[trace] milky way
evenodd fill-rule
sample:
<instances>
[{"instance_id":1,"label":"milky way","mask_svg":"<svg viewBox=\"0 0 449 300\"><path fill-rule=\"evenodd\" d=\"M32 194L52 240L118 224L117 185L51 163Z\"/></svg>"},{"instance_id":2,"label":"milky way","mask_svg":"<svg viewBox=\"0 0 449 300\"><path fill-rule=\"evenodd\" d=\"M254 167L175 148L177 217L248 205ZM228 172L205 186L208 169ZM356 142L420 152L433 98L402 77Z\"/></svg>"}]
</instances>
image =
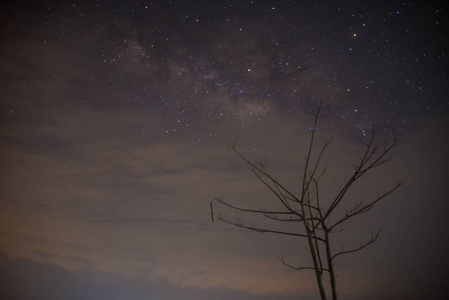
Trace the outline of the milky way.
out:
<instances>
[{"instance_id":1,"label":"milky way","mask_svg":"<svg viewBox=\"0 0 449 300\"><path fill-rule=\"evenodd\" d=\"M140 2L88 3L74 3L56 4L36 8L38 12L32 19L15 24L16 19L3 21L5 32L3 40L7 41L23 35L40 45L40 52L62 51L51 58L54 64L45 75L56 80L78 80L91 89L87 91L72 90L68 86L65 92L72 104L87 102L102 109L115 108L147 110L165 114L178 129L202 119L231 121L250 118L258 120L268 114L289 115L312 108L319 101L329 110L334 126L348 125L357 128L365 128L373 120L390 129L394 128L398 131L414 128L420 116L431 117L446 110L447 78L444 66L447 61L444 21L445 10L441 7L424 7L410 3L347 3L342 5L315 2L311 4L289 2L275 3L252 1L231 1L215 4L204 1L189 3L176 1L169 4ZM28 36L26 26L36 19L39 24ZM82 66L83 73L71 74L70 68ZM7 103L12 111L19 104ZM16 11L21 12L25 8L17 6Z\"/></svg>"}]
</instances>

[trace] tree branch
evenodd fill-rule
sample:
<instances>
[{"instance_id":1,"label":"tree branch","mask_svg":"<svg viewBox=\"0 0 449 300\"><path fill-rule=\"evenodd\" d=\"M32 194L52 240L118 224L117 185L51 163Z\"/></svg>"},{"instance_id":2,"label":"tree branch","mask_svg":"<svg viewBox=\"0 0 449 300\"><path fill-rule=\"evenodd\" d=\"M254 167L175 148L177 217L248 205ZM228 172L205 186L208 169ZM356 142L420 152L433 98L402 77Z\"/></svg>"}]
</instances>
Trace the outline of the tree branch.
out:
<instances>
[{"instance_id":1,"label":"tree branch","mask_svg":"<svg viewBox=\"0 0 449 300\"><path fill-rule=\"evenodd\" d=\"M344 251L344 246L342 249L339 253L334 254L331 258L331 262L332 261L337 257L341 255L357 252L374 243L377 239L380 234L380 231L378 231L374 236L373 234L371 238L368 242L364 243L362 241L360 246L356 248L349 250Z\"/></svg>"},{"instance_id":2,"label":"tree branch","mask_svg":"<svg viewBox=\"0 0 449 300\"><path fill-rule=\"evenodd\" d=\"M399 181L394 187L389 190L385 192L380 196L379 195L376 199L365 205L364 206L362 202L356 203L356 204L353 208L346 212L345 216L344 216L336 222L331 226L328 228L331 230L340 224L346 221L354 216L367 212L373 208L378 202L386 197L392 193L402 185L402 181Z\"/></svg>"},{"instance_id":3,"label":"tree branch","mask_svg":"<svg viewBox=\"0 0 449 300\"><path fill-rule=\"evenodd\" d=\"M297 215L301 218L302 218L302 214L299 213L291 208L290 204L285 199L289 200L293 198L290 198L286 197L278 185L276 180L269 178L272 181L276 188L276 190L263 179L262 175L258 174L256 170L253 170L253 172L258 179L274 194L287 210Z\"/></svg>"},{"instance_id":4,"label":"tree branch","mask_svg":"<svg viewBox=\"0 0 449 300\"><path fill-rule=\"evenodd\" d=\"M316 268L312 267L296 267L286 262L283 256L284 255L277 255L278 259L286 266L292 269L297 271L304 270L313 270ZM329 270L327 269L321 269L327 271Z\"/></svg>"},{"instance_id":5,"label":"tree branch","mask_svg":"<svg viewBox=\"0 0 449 300\"><path fill-rule=\"evenodd\" d=\"M289 211L273 211L263 210L251 209L243 208L230 204L219 198L213 198L211 201L211 202L215 200L216 201L228 207L238 211L254 213L265 214L274 214L293 215L297 215L296 213Z\"/></svg>"},{"instance_id":6,"label":"tree branch","mask_svg":"<svg viewBox=\"0 0 449 300\"><path fill-rule=\"evenodd\" d=\"M225 223L232 225L250 230L261 233L272 233L285 235L302 237L307 238L307 234L297 233L284 231L280 231L262 228L260 228L253 226L244 225L240 222L236 221L231 221L226 219L221 216L219 216L219 220ZM321 238L316 238L320 241L323 242L325 241Z\"/></svg>"},{"instance_id":7,"label":"tree branch","mask_svg":"<svg viewBox=\"0 0 449 300\"><path fill-rule=\"evenodd\" d=\"M323 220L327 219L329 216L341 202L344 197L349 189L358 179L368 171L389 161L392 157L385 158L388 153L396 146L397 142L396 136L392 137L392 143L384 143L384 149L376 158L376 154L378 150L378 145L374 144L377 131L377 125L374 125L371 134L370 138L368 142L364 143L366 149L364 153L360 158L359 164L354 166L355 169L354 172L340 191L336 197L335 197L323 218Z\"/></svg>"},{"instance_id":8,"label":"tree branch","mask_svg":"<svg viewBox=\"0 0 449 300\"><path fill-rule=\"evenodd\" d=\"M231 144L230 147L239 157L247 163L253 168L253 173L255 169L256 170L268 178L274 183L278 186L277 187L287 194L290 198L294 199L294 201L299 203L300 200L292 193L274 178L272 176L269 172L262 167L257 166L256 164L252 162L248 159L241 153L237 150L235 145Z\"/></svg>"}]
</instances>

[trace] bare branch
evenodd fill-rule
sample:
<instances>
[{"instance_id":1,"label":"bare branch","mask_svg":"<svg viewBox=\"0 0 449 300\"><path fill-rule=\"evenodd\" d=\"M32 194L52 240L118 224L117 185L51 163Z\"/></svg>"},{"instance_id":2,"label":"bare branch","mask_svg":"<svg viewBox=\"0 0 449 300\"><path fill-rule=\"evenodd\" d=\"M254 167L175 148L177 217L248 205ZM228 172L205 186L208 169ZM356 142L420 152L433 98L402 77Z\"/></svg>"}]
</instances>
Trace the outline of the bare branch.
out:
<instances>
[{"instance_id":1,"label":"bare branch","mask_svg":"<svg viewBox=\"0 0 449 300\"><path fill-rule=\"evenodd\" d=\"M297 271L304 270L313 270L316 268L312 267L296 267L286 262L283 256L284 255L277 255L278 259L286 266L292 269ZM327 269L323 269L326 271L327 271Z\"/></svg>"},{"instance_id":2,"label":"bare branch","mask_svg":"<svg viewBox=\"0 0 449 300\"><path fill-rule=\"evenodd\" d=\"M264 215L266 217L269 219L276 220L274 221L289 222L296 222L304 220L301 218L292 218L294 217L286 218L280 218L275 215L272 216L268 214Z\"/></svg>"},{"instance_id":3,"label":"bare branch","mask_svg":"<svg viewBox=\"0 0 449 300\"><path fill-rule=\"evenodd\" d=\"M235 146L232 146L231 150L233 150L236 154L253 168L253 174L255 170L256 171L260 172L261 174L265 176L271 181L288 196L293 199L297 202L299 202L299 199L292 193L274 178L270 173L265 170L264 169L264 168L257 165L248 159L241 153L237 150Z\"/></svg>"},{"instance_id":4,"label":"bare branch","mask_svg":"<svg viewBox=\"0 0 449 300\"><path fill-rule=\"evenodd\" d=\"M308 180L304 180L308 183L306 183L305 189L308 190L311 182L312 181L315 179L315 175L317 171L319 166L322 159L322 157L326 149L330 144L331 143L327 140L325 140L317 159L314 166L313 170L310 175ZM317 180L323 176L325 172L325 170L323 170L323 172L317 178ZM310 157L307 158L310 159Z\"/></svg>"},{"instance_id":5,"label":"bare branch","mask_svg":"<svg viewBox=\"0 0 449 300\"><path fill-rule=\"evenodd\" d=\"M289 222L303 222L304 220L305 219L299 218L295 218L292 216L288 218L281 218L277 217L275 213L274 214L273 216L269 215L270 214L263 215L269 219L276 220L274 221ZM321 220L318 218L310 217L306 219L306 221L312 221L310 220L319 221Z\"/></svg>"},{"instance_id":6,"label":"bare branch","mask_svg":"<svg viewBox=\"0 0 449 300\"><path fill-rule=\"evenodd\" d=\"M356 248L349 250L344 251L344 246L343 249L341 251L335 254L331 257L331 261L332 261L337 257L341 255L357 252L374 243L377 239L380 234L380 231L376 232L378 233L372 235L370 240L368 242L364 243L362 241L360 246Z\"/></svg>"},{"instance_id":7,"label":"bare branch","mask_svg":"<svg viewBox=\"0 0 449 300\"><path fill-rule=\"evenodd\" d=\"M352 185L362 176L368 171L381 165L389 161L392 158L387 156L389 153L397 144L397 140L394 135L390 144L384 144L384 148L381 153L377 154L378 150L378 145L374 144L377 131L377 125L374 125L371 134L370 139L366 142L364 144L366 148L364 154L360 158L359 164L354 166L355 167L354 172L343 187L338 194L334 199L331 205L322 219L327 219L330 215L340 203Z\"/></svg>"},{"instance_id":8,"label":"bare branch","mask_svg":"<svg viewBox=\"0 0 449 300\"><path fill-rule=\"evenodd\" d=\"M287 210L297 215L301 218L302 218L302 214L298 213L297 211L293 210L287 200L289 200L293 198L286 197L282 191L279 187L276 181L271 180L275 186L276 190L271 186L263 179L261 175L257 173L258 172L254 170L253 172L258 179L274 194Z\"/></svg>"},{"instance_id":9,"label":"bare branch","mask_svg":"<svg viewBox=\"0 0 449 300\"><path fill-rule=\"evenodd\" d=\"M296 213L289 211L273 211L263 210L251 209L243 208L236 206L233 205L226 202L222 199L218 198L215 198L211 200L214 201L214 200L228 207L238 211L254 213L265 214L273 214L296 215Z\"/></svg>"},{"instance_id":10,"label":"bare branch","mask_svg":"<svg viewBox=\"0 0 449 300\"><path fill-rule=\"evenodd\" d=\"M303 237L307 237L307 235L306 234L291 232L284 231L280 231L262 228L257 227L253 226L254 225L249 226L242 224L239 219L237 219L233 221L228 220L220 216L219 219L221 221L228 224L243 228L257 232L262 233L270 233L286 235L293 236ZM324 242L324 240L320 238L318 238L319 241Z\"/></svg>"},{"instance_id":11,"label":"bare branch","mask_svg":"<svg viewBox=\"0 0 449 300\"><path fill-rule=\"evenodd\" d=\"M211 219L213 223L214 221L213 206L212 201L211 200L210 205L210 209Z\"/></svg>"},{"instance_id":12,"label":"bare branch","mask_svg":"<svg viewBox=\"0 0 449 300\"><path fill-rule=\"evenodd\" d=\"M385 192L372 201L365 205L364 206L362 202L356 203L356 204L353 208L346 212L345 216L344 216L333 224L329 229L331 230L342 223L354 216L367 212L373 208L378 202L386 197L392 193L402 185L402 181L398 181L395 186L389 190Z\"/></svg>"},{"instance_id":13,"label":"bare branch","mask_svg":"<svg viewBox=\"0 0 449 300\"><path fill-rule=\"evenodd\" d=\"M307 154L305 160L305 165L303 174L303 178L302 191L301 200L305 195L306 191L308 187L308 182L310 182L306 179L307 177L309 166L311 159L311 155L315 139L315 131L317 126L319 114L320 114L321 106L318 106L317 111L316 113L311 113L315 116L313 126L311 130L312 132L310 140ZM324 152L324 146L321 152L321 153Z\"/></svg>"}]
</instances>

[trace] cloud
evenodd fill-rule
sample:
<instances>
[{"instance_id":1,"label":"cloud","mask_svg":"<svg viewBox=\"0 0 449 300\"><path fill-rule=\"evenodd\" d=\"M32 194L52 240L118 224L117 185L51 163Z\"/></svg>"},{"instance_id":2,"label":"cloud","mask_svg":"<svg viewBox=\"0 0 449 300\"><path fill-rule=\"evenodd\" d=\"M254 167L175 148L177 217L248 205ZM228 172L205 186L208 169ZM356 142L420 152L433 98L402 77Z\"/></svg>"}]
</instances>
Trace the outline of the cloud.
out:
<instances>
[{"instance_id":1,"label":"cloud","mask_svg":"<svg viewBox=\"0 0 449 300\"><path fill-rule=\"evenodd\" d=\"M3 131L5 138L1 155L9 159L3 163L4 209L1 213L1 250L13 257L20 257L43 263L52 263L74 272L91 269L152 279L161 278L183 287L236 289L256 294L277 293L295 293L295 278L275 260L276 251L260 251L265 241L253 239L249 241L236 231L216 226L210 222L209 202L211 198L221 193L225 196L241 198L262 194L251 176L242 169L242 165L218 138L192 143L196 136L204 134L210 127L187 130L175 140L161 138L159 134L152 136L151 131L162 130L160 116L125 112L100 112L90 109L80 109L58 113L42 111L39 116L24 119ZM223 125L211 123L218 133ZM140 127L149 128L148 133L141 133Z\"/></svg>"},{"instance_id":2,"label":"cloud","mask_svg":"<svg viewBox=\"0 0 449 300\"><path fill-rule=\"evenodd\" d=\"M249 124L243 132L238 124L227 126L214 122L164 138L150 132L163 129L161 118L154 115L124 112L99 113L91 108L62 113L48 122L44 111L39 117L26 119L2 132L7 138L2 146L3 165L2 174L1 248L7 255L58 265L70 271L96 270L140 278L149 281L162 279L179 287L209 289L220 288L238 290L260 295L274 293L289 294L314 292L313 276L307 273L293 274L278 262L276 255L284 254L292 263L303 264L309 261L302 242L273 236L261 236L255 233L241 231L210 221L209 200L216 196L222 196L234 203L259 207L273 200L248 169L217 137L222 133L240 135L238 147L252 159L267 153L268 166L279 178L294 188L297 183L309 131L295 130L291 120L276 118L268 125ZM365 199L381 191L385 185L403 177L409 160L416 160L422 163L420 176L414 176L413 170L406 171L407 192L398 192L390 202L382 204L354 229L348 228L338 235L339 243L357 244L360 238L381 227L388 228L373 250L367 249L360 259L338 261L342 289L355 288L348 280L363 271L357 265L370 265L373 271L382 273L380 266L370 259L381 249L384 257L402 262L403 242L392 248L387 244L393 244L416 215L413 206L431 212L435 209L416 200L406 202L417 193L424 197L432 185L431 174L439 169L437 178L445 178L432 155L441 156L444 150L431 135L421 146L410 152L409 144L416 145L416 141L404 140L392 165L376 174L358 188L353 195ZM336 137L324 161L328 168L325 180L331 187L323 190L323 195L331 195L350 171L352 162L361 148L352 141ZM402 237L413 247L423 242L409 237ZM197 136L206 136L212 130L216 135L199 142ZM425 228L432 228L428 220L421 216ZM138 128L142 126L149 129L145 134ZM438 189L443 189L440 179Z\"/></svg>"}]
</instances>

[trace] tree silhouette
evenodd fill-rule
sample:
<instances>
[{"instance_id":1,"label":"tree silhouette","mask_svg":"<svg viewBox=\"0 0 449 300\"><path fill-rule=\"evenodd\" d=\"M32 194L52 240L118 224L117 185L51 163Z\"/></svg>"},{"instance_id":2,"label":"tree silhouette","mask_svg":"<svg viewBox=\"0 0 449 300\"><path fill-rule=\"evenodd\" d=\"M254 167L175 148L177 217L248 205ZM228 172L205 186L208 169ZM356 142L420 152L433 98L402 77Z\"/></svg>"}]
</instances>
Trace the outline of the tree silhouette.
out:
<instances>
[{"instance_id":1,"label":"tree silhouette","mask_svg":"<svg viewBox=\"0 0 449 300\"><path fill-rule=\"evenodd\" d=\"M238 151L234 143L228 146L247 164L251 167L253 173L257 178L275 197L280 204L280 209L275 210L247 208L232 204L221 198L213 198L210 204L212 222L214 220L215 202L232 210L237 214L232 219L217 211L218 220L235 226L262 233L271 233L292 236L307 240L310 255L312 262L312 266L294 266L286 262L282 256L278 257L283 264L295 270L313 270L315 275L321 299L327 299L324 279L328 279L333 300L337 299L336 273L334 263L335 259L342 255L358 252L376 241L379 235L380 231L375 232L366 242L361 242L359 246L351 249L342 248L336 251L332 246L332 234L341 231L340 226L347 221L369 211L377 204L401 186L402 182L398 181L393 187L378 195L368 202L354 202L348 209L341 209L346 200L348 192L360 178L372 170L390 161L392 149L397 145L396 135L392 135L381 144L377 143L377 135L378 129L375 124L363 144L364 150L357 163L353 165L353 171L334 197L323 201L320 196L320 181L325 173L325 168L321 167L322 158L330 143L326 139L317 153L316 159L312 159L312 155L315 150L316 130L321 108L319 105L317 111L312 113L314 120L308 149L306 154L300 192L296 194L276 179L267 169L264 161L260 159L252 161ZM300 224L297 231L285 231L267 227L258 227L243 221L244 213L252 213L260 215L277 222L295 222Z\"/></svg>"}]
</instances>

